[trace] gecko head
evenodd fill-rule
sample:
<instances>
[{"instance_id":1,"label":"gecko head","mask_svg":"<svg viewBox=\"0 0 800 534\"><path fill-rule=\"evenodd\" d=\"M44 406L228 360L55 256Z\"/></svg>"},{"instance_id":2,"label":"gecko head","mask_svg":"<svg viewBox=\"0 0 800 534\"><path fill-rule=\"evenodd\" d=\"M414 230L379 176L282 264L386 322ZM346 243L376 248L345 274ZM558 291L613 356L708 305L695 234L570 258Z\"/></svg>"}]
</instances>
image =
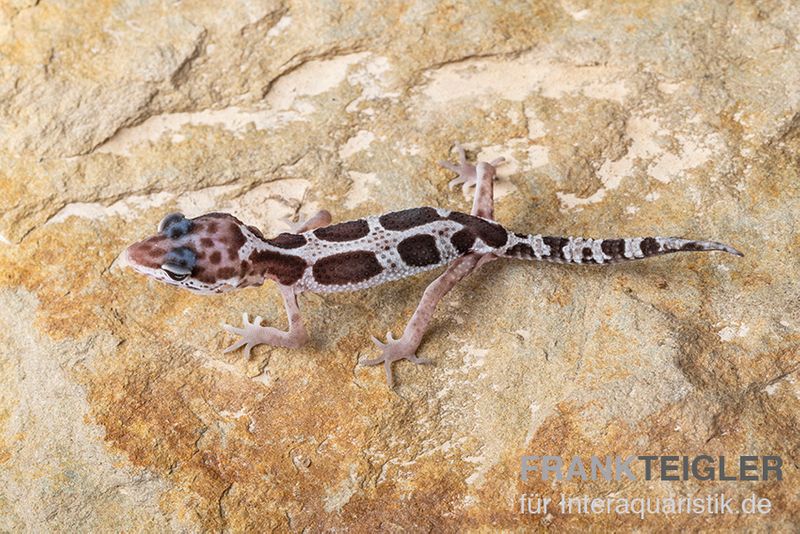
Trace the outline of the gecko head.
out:
<instances>
[{"instance_id":1,"label":"gecko head","mask_svg":"<svg viewBox=\"0 0 800 534\"><path fill-rule=\"evenodd\" d=\"M182 213L172 213L163 218L155 235L131 245L124 251L127 264L140 273L165 283L203 294L226 292L238 287L258 284L248 257L252 248L252 241L262 237L257 229L246 226L234 216L222 213L210 213L189 220Z\"/></svg>"}]
</instances>

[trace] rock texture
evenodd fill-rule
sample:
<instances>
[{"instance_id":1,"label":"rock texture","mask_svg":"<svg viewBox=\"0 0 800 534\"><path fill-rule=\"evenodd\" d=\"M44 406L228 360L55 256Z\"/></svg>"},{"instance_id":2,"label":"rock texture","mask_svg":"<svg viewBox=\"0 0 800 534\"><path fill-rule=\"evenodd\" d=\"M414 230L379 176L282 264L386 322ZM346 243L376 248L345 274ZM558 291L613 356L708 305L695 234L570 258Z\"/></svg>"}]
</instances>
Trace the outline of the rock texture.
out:
<instances>
[{"instance_id":1,"label":"rock texture","mask_svg":"<svg viewBox=\"0 0 800 534\"><path fill-rule=\"evenodd\" d=\"M795 219L800 208L800 8L792 1L609 2L585 0L498 3L250 1L212 2L10 0L0 7L0 531L358 531L629 528L786 531L798 529L800 270ZM338 221L418 204L468 208L468 199L445 188L450 175L435 166L458 139L484 160L503 154L511 162L500 170L496 217L513 228L557 235L682 235L730 242L747 256L688 255L599 269L495 261L460 285L445 301L419 353L436 366L397 365L397 390L387 390L380 369L358 367L357 358L375 356L368 335L401 330L432 274L358 294L302 297L313 341L303 350L259 348L251 360L220 352L231 341L218 327L247 311L283 327L282 305L274 286L217 297L199 297L154 284L116 266L124 246L151 232L165 212L227 210L272 234L284 229L279 219L330 208ZM777 454L786 462L784 482L521 482L518 471L521 454L600 455L653 454ZM518 514L520 493L632 496L757 495L773 500L769 515L596 516Z\"/></svg>"}]
</instances>

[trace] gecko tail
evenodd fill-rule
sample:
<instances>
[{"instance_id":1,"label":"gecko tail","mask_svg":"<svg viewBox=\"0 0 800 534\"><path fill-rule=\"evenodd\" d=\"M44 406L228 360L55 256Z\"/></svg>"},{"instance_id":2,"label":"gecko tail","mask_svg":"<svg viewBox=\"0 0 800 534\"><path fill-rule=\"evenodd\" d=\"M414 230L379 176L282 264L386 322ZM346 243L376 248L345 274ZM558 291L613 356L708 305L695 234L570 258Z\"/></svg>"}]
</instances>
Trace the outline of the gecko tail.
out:
<instances>
[{"instance_id":1,"label":"gecko tail","mask_svg":"<svg viewBox=\"0 0 800 534\"><path fill-rule=\"evenodd\" d=\"M637 260L667 254L679 252L720 251L742 257L743 253L730 246L716 241L693 240L675 237L639 237L602 239L515 234L509 234L508 242L496 256L561 263L580 264L609 264Z\"/></svg>"}]
</instances>

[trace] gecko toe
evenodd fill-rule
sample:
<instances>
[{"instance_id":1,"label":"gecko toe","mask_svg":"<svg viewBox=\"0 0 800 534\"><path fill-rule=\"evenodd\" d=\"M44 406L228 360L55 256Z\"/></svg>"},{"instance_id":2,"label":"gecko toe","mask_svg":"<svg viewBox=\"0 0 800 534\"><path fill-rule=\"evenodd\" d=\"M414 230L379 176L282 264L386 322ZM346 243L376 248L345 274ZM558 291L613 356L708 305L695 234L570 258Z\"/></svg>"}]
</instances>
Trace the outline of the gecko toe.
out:
<instances>
[{"instance_id":1,"label":"gecko toe","mask_svg":"<svg viewBox=\"0 0 800 534\"><path fill-rule=\"evenodd\" d=\"M250 359L252 348L259 344L264 342L260 337L267 328L260 326L264 319L260 316L256 316L252 322L249 320L249 316L246 312L242 314L242 327L238 328L225 323L221 326L225 331L235 336L239 336L240 339L225 349L222 353L227 353L232 352L244 347L244 355L245 359Z\"/></svg>"},{"instance_id":2,"label":"gecko toe","mask_svg":"<svg viewBox=\"0 0 800 534\"><path fill-rule=\"evenodd\" d=\"M454 189L457 185L462 185L463 188L467 188L475 185L475 181L459 176L450 181L448 184L449 189Z\"/></svg>"},{"instance_id":3,"label":"gecko toe","mask_svg":"<svg viewBox=\"0 0 800 534\"><path fill-rule=\"evenodd\" d=\"M361 365L366 366L372 366L377 365L384 362L386 360L382 357L377 358L362 360L361 359L358 363Z\"/></svg>"},{"instance_id":4,"label":"gecko toe","mask_svg":"<svg viewBox=\"0 0 800 534\"><path fill-rule=\"evenodd\" d=\"M391 364L392 362L387 359L384 363L385 376L387 384L390 389L393 389L394 387L393 373Z\"/></svg>"},{"instance_id":5,"label":"gecko toe","mask_svg":"<svg viewBox=\"0 0 800 534\"><path fill-rule=\"evenodd\" d=\"M460 172L460 166L457 165L444 160L439 160L438 164L443 167L454 172Z\"/></svg>"},{"instance_id":6,"label":"gecko toe","mask_svg":"<svg viewBox=\"0 0 800 534\"><path fill-rule=\"evenodd\" d=\"M458 154L459 160L463 166L466 162L466 152L462 144L458 143L455 143L455 148Z\"/></svg>"},{"instance_id":7,"label":"gecko toe","mask_svg":"<svg viewBox=\"0 0 800 534\"><path fill-rule=\"evenodd\" d=\"M407 359L411 362L415 364L429 365L434 364L432 360L428 358L422 358L416 356L416 355L412 355Z\"/></svg>"},{"instance_id":8,"label":"gecko toe","mask_svg":"<svg viewBox=\"0 0 800 534\"><path fill-rule=\"evenodd\" d=\"M247 342L243 339L242 339L238 341L229 346L225 349L224 348L223 353L228 353L237 350L243 346Z\"/></svg>"}]
</instances>

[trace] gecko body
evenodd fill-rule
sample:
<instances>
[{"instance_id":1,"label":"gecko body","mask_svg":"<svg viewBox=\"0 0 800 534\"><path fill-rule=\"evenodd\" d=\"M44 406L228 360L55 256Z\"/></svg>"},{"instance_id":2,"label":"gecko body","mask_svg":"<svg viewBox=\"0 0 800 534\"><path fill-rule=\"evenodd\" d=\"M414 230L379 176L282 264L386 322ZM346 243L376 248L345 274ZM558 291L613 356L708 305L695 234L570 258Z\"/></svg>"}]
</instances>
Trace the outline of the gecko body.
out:
<instances>
[{"instance_id":1,"label":"gecko body","mask_svg":"<svg viewBox=\"0 0 800 534\"><path fill-rule=\"evenodd\" d=\"M512 232L493 220L492 190L496 167L503 159L470 165L459 146L460 164L440 163L460 174L452 183L476 187L471 214L435 207L419 207L332 224L329 212L322 211L289 232L270 238L228 213L209 213L189 220L180 213L167 215L160 223L157 234L130 246L126 251L127 263L143 275L199 293L212 294L261 285L268 280L276 281L283 296L289 323L287 332L262 326L260 317L251 323L244 313L242 329L226 325L224 329L242 338L225 352L244 347L248 358L252 347L262 343L296 348L307 340L296 297L303 292L323 293L360 290L446 266L446 271L429 286L401 338L395 340L389 332L385 343L372 339L382 351L381 357L360 362L366 365L384 364L387 380L392 385L392 362L405 358L415 363L430 363L415 354L437 303L458 281L484 263L501 257L562 263L604 265L677 252L698 251L722 251L741 256L738 251L722 243L670 237L640 237L605 239L549 236Z\"/></svg>"}]
</instances>

